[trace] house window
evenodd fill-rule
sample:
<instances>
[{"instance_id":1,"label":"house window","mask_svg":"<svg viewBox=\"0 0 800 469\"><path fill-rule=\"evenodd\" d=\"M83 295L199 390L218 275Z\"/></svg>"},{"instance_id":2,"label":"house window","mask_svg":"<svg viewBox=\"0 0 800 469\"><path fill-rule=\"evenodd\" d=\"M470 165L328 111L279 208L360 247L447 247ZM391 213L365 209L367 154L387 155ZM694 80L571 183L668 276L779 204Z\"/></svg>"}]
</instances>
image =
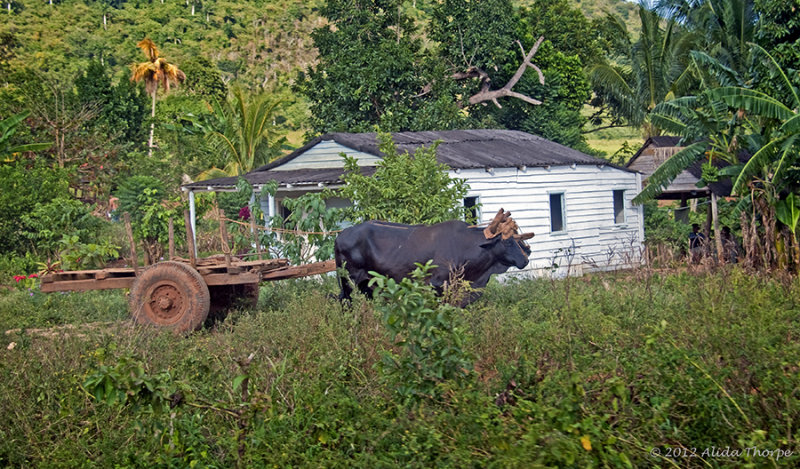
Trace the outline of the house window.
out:
<instances>
[{"instance_id":1,"label":"house window","mask_svg":"<svg viewBox=\"0 0 800 469\"><path fill-rule=\"evenodd\" d=\"M621 224L625 223L624 190L613 190L613 200L614 222L616 224Z\"/></svg>"},{"instance_id":2,"label":"house window","mask_svg":"<svg viewBox=\"0 0 800 469\"><path fill-rule=\"evenodd\" d=\"M284 220L288 219L292 212L293 211L283 205L283 200L282 198L279 202L278 213L281 217Z\"/></svg>"},{"instance_id":3,"label":"house window","mask_svg":"<svg viewBox=\"0 0 800 469\"><path fill-rule=\"evenodd\" d=\"M471 196L463 199L463 205L466 209L466 222L471 223L475 223L479 222L480 218L480 213L479 196Z\"/></svg>"},{"instance_id":4,"label":"house window","mask_svg":"<svg viewBox=\"0 0 800 469\"><path fill-rule=\"evenodd\" d=\"M551 232L560 232L566 230L565 217L564 193L549 193L550 205L550 218Z\"/></svg>"}]
</instances>

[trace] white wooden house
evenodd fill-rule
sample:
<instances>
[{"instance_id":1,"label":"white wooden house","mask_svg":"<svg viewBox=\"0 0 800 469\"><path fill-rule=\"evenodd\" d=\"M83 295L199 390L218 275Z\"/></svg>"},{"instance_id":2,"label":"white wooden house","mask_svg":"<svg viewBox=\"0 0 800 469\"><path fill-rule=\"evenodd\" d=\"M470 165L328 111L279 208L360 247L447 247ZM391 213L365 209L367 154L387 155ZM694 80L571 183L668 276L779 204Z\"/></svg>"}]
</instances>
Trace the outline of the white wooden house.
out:
<instances>
[{"instance_id":1,"label":"white wooden house","mask_svg":"<svg viewBox=\"0 0 800 469\"><path fill-rule=\"evenodd\" d=\"M528 267L522 272L510 272L509 275L561 275L628 267L641 263L643 232L643 213L641 207L633 206L631 200L641 189L640 173L612 165L578 151L524 132L503 130L457 130L453 131L408 132L393 133L392 137L400 152L409 151L439 141L437 159L451 168L450 177L466 179L471 191L463 202L468 206L479 206L479 220L485 223L501 208L509 210L523 232L533 231L536 235L530 242L532 251ZM381 157L376 133L332 133L317 138L287 156L244 175L257 191L272 180L278 183L276 195L263 201L265 214L273 215L280 212L282 200L327 187L340 187L343 164L342 153L356 157L363 173L370 174ZM191 202L194 192L234 190L237 178L221 178L184 185L183 189L189 192ZM334 199L328 203L335 206L347 205L348 201Z\"/></svg>"}]
</instances>

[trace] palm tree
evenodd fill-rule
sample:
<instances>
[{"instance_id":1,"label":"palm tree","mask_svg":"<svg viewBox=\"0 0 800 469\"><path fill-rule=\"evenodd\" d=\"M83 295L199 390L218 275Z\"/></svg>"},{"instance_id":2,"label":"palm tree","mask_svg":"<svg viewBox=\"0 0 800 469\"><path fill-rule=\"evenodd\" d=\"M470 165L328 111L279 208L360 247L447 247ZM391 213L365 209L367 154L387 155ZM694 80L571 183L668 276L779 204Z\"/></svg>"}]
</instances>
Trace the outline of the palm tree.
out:
<instances>
[{"instance_id":1,"label":"palm tree","mask_svg":"<svg viewBox=\"0 0 800 469\"><path fill-rule=\"evenodd\" d=\"M688 52L693 47L694 35L684 32L675 20L664 21L657 13L639 4L639 14L641 25L641 36L635 43L627 43L625 56L620 58L618 63L603 63L592 66L588 71L597 94L611 104L615 112L633 126L644 126L646 137L653 135L657 131L648 125L647 116L659 103L683 94L693 82L688 69Z\"/></svg>"},{"instance_id":2,"label":"palm tree","mask_svg":"<svg viewBox=\"0 0 800 469\"><path fill-rule=\"evenodd\" d=\"M715 162L722 161L732 165L738 165L737 157L741 141L740 130L738 122L728 106L710 89L696 96L686 96L658 104L649 116L652 125L672 135L680 136L685 146L657 168L647 179L647 185L634 199L634 203L641 204L656 197L682 172L704 157L708 159L703 168L703 181L707 184L716 181L719 176Z\"/></svg>"},{"instance_id":3,"label":"palm tree","mask_svg":"<svg viewBox=\"0 0 800 469\"><path fill-rule=\"evenodd\" d=\"M274 125L274 121L280 101L274 100L264 94L249 96L240 88L234 88L231 93L231 98L224 106L214 103L216 122L206 129L207 136L223 158L222 169L215 167L201 173L197 178L201 180L218 177L235 176L241 175L269 162L273 158L279 155L286 138L277 136Z\"/></svg>"},{"instance_id":4,"label":"palm tree","mask_svg":"<svg viewBox=\"0 0 800 469\"><path fill-rule=\"evenodd\" d=\"M181 83L186 79L186 75L176 66L166 61L163 57L159 57L159 52L155 44L149 38L145 38L136 45L147 55L148 61L134 65L131 80L136 82L144 81L147 92L152 95L152 105L151 118L155 119L155 109L157 93L160 84L167 93L170 89L170 84L176 84ZM148 144L148 156L152 156L153 141L154 135L154 120L151 124L150 134Z\"/></svg>"},{"instance_id":5,"label":"palm tree","mask_svg":"<svg viewBox=\"0 0 800 469\"><path fill-rule=\"evenodd\" d=\"M695 62L699 66L693 71L706 81L710 78L709 68L713 69L713 74L717 81L716 86L744 86L754 63L754 58L749 44L754 41L757 30L758 16L755 9L753 0L661 0L655 10L660 12L684 25L688 30L696 32L698 37L697 51L702 51L701 60Z\"/></svg>"}]
</instances>

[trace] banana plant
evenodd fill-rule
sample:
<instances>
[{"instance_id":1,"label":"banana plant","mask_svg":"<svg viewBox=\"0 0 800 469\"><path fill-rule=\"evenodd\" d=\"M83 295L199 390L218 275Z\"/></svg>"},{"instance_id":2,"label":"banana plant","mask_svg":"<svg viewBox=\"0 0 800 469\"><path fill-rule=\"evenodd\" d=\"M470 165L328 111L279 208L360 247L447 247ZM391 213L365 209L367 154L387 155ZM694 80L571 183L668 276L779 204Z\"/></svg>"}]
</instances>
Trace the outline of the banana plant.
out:
<instances>
[{"instance_id":1,"label":"banana plant","mask_svg":"<svg viewBox=\"0 0 800 469\"><path fill-rule=\"evenodd\" d=\"M31 111L25 111L0 121L0 161L7 162L12 162L15 158L15 154L30 151L40 151L48 149L53 143L32 143L28 144L12 145L11 138L15 134L18 127L29 115Z\"/></svg>"},{"instance_id":2,"label":"banana plant","mask_svg":"<svg viewBox=\"0 0 800 469\"><path fill-rule=\"evenodd\" d=\"M800 219L800 198L794 193L790 193L785 198L776 202L775 206L777 219L782 223L788 227L792 234L794 260L796 268L800 262L800 246L798 245L797 230Z\"/></svg>"},{"instance_id":3,"label":"banana plant","mask_svg":"<svg viewBox=\"0 0 800 469\"><path fill-rule=\"evenodd\" d=\"M714 97L737 109L751 121L772 122L762 127L768 131L767 138L740 171L733 184L733 193L739 195L753 177L761 175L767 183L781 187L786 170L796 161L800 145L800 94L786 73L769 53L756 43L750 46L760 55L772 75L770 79L772 93L741 87L724 87L712 91Z\"/></svg>"}]
</instances>

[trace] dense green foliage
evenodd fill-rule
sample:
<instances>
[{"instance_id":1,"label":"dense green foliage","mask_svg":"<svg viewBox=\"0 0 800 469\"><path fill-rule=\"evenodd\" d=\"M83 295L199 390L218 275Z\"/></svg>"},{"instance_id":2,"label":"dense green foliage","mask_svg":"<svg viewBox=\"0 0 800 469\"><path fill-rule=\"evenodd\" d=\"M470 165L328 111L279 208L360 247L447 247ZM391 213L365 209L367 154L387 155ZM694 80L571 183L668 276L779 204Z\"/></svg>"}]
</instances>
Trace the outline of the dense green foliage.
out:
<instances>
[{"instance_id":1,"label":"dense green foliage","mask_svg":"<svg viewBox=\"0 0 800 469\"><path fill-rule=\"evenodd\" d=\"M462 202L468 191L468 187L463 179L452 179L449 175L447 166L436 162L436 145L418 148L413 156L407 152L399 153L389 134L379 134L380 150L384 156L377 166L374 176L363 176L355 158L345 156L345 166L346 174L342 177L347 184L338 192L344 197L353 201L353 206L348 209L348 218L354 222L360 222L370 220L379 220L410 224L431 224L454 219L464 220L467 212Z\"/></svg>"},{"instance_id":2,"label":"dense green foliage","mask_svg":"<svg viewBox=\"0 0 800 469\"><path fill-rule=\"evenodd\" d=\"M483 299L453 318L467 337L462 347L476 358L471 378L462 387L441 385L441 397L408 407L398 400L390 383L384 385L375 366L392 346L371 303L359 299L347 310L324 296L335 284L300 281L264 285L258 310L236 313L214 330L183 337L115 322L126 315L122 292L51 295L10 292L0 293L0 329L26 327L0 338L0 461L5 465L191 466L244 467L262 466L453 467L476 466L637 467L655 466L705 467L797 465L798 442L793 422L798 421L798 364L798 280L777 281L733 269L705 275L640 272L551 281L547 279L490 285ZM791 458L744 455L732 459L701 455L710 446L795 451ZM667 458L667 448L696 448L697 458ZM53 329L48 336L32 328L76 324L76 329Z\"/></svg>"},{"instance_id":3,"label":"dense green foliage","mask_svg":"<svg viewBox=\"0 0 800 469\"><path fill-rule=\"evenodd\" d=\"M376 303L375 307L392 342L400 349L400 353L383 352L380 368L388 382L403 399L410 401L439 397L444 382L448 388L462 384L469 375L471 364L470 358L463 348L466 339L459 320L460 309L447 303L443 297L438 295L434 287L426 282L434 266L430 260L425 264L417 264L417 268L407 277L398 282L385 276L375 273L369 284L375 289Z\"/></svg>"},{"instance_id":4,"label":"dense green foliage","mask_svg":"<svg viewBox=\"0 0 800 469\"><path fill-rule=\"evenodd\" d=\"M44 203L37 203L31 213L22 215L22 222L25 228L22 235L30 240L33 250L46 257L54 257L58 249L59 243L63 236L76 236L78 240L85 243L96 239L102 230L103 220L93 215L87 206L81 202L70 197L59 196Z\"/></svg>"},{"instance_id":5,"label":"dense green foliage","mask_svg":"<svg viewBox=\"0 0 800 469\"><path fill-rule=\"evenodd\" d=\"M37 204L47 203L52 199L60 196L68 197L68 182L65 171L56 170L26 161L20 161L13 163L0 165L0 222L0 244L6 252L14 252L23 253L29 248L24 235L25 227L21 218L33 212Z\"/></svg>"},{"instance_id":6,"label":"dense green foliage","mask_svg":"<svg viewBox=\"0 0 800 469\"><path fill-rule=\"evenodd\" d=\"M160 258L169 235L169 219L180 220L183 212L181 204L177 201L170 200L165 188L157 178L148 176L133 176L122 181L115 195L119 200L119 204L114 216L121 218L127 213L130 217L134 238L144 243L146 260L146 264L154 263ZM174 223L175 239L182 239L183 224Z\"/></svg>"}]
</instances>

